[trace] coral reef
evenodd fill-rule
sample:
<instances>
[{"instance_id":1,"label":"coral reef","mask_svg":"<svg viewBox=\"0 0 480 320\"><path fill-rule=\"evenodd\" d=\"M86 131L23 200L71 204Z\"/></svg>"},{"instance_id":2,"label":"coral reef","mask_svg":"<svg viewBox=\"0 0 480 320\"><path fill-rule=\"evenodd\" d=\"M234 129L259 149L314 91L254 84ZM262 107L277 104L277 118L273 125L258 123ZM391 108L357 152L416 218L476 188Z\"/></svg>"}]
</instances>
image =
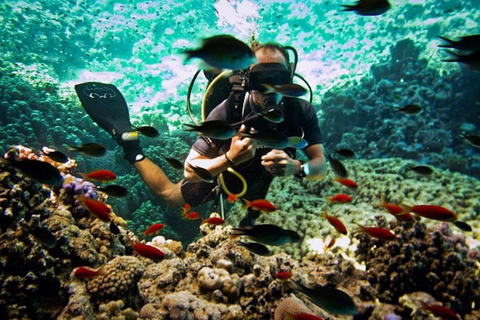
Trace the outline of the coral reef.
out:
<instances>
[{"instance_id":1,"label":"coral reef","mask_svg":"<svg viewBox=\"0 0 480 320\"><path fill-rule=\"evenodd\" d=\"M129 240L138 241L125 222L113 215L121 230L120 234L114 235L104 223L76 209L74 194L92 187L69 175L63 189L52 190L23 178L5 168L0 175L1 236L0 262L4 271L0 277L0 316L4 318L39 317L45 319L97 318L102 319L246 319L285 319L284 309L303 311L330 319L346 319L346 317L329 315L300 294L293 298L293 291L274 275L280 271L292 271L292 279L310 286L335 286L352 297L362 317L409 316L413 305L404 303L401 297L414 291L429 293L440 303L451 308L466 319L473 319L478 312L472 305L478 305L480 285L476 274L480 257L478 251L469 249L467 243L474 244L474 239L454 232L449 224L419 222L400 224L391 219L390 224L400 239L386 243L371 239L362 234L337 239L337 245L325 253L314 245L317 238L325 239L333 233L331 226L320 223L319 213L327 200L310 195L324 191L335 192L345 188L330 181L302 181L291 179L277 179L272 186L272 201L279 206L278 212L262 215L259 219L281 225L292 223L290 219L299 219L298 230L305 238L302 243L273 248L275 255L266 257L253 254L230 238L231 227L202 225L201 230L203 237L183 248L182 243L160 236L153 238L150 244L159 248L165 253L165 260L157 261L138 256L128 244ZM477 204L467 200L474 197L479 182L461 175L438 170L430 177L418 177L404 171L406 163L398 159L372 161L360 160L346 162L347 167L355 170L360 188L354 193L354 203L330 205L330 211L349 224L382 215L377 224L387 227L387 216L375 205L379 193L386 192L393 202L405 197L414 202L441 199L438 204L450 203L464 220L474 216L469 211ZM103 267L101 274L90 279L80 279L72 271L79 266ZM241 219L242 215L237 206L229 214L229 220ZM287 203L276 200L284 198L283 192L289 192L291 201ZM417 311L414 319L425 319L427 312ZM459 193L469 191L468 198L460 198ZM471 223L477 235L478 223ZM365 266L354 260L356 254ZM402 180L402 189L396 186Z\"/></svg>"},{"instance_id":2,"label":"coral reef","mask_svg":"<svg viewBox=\"0 0 480 320\"><path fill-rule=\"evenodd\" d=\"M87 283L88 292L101 301L110 300L117 298L123 298L127 300L133 300L138 294L137 284L142 276L145 269L144 266L137 258L128 256L118 256L106 264L105 271L105 275L101 275L93 279ZM133 298L129 297L133 294Z\"/></svg>"},{"instance_id":3,"label":"coral reef","mask_svg":"<svg viewBox=\"0 0 480 320\"><path fill-rule=\"evenodd\" d=\"M386 242L372 239L364 234L356 235L360 240L356 250L360 260L366 262L367 278L374 291L373 295L382 301L395 305L404 293L419 291L427 292L440 302L461 314L469 314L472 310L472 306L480 304L480 280L477 273L480 260L480 252L476 250L469 251L462 234L453 234L448 224L428 230L424 224L416 222L412 225L404 224L397 226L393 222L390 227L397 233L398 241ZM379 225L387 227L384 219L380 219ZM408 312L403 315L408 317Z\"/></svg>"}]
</instances>

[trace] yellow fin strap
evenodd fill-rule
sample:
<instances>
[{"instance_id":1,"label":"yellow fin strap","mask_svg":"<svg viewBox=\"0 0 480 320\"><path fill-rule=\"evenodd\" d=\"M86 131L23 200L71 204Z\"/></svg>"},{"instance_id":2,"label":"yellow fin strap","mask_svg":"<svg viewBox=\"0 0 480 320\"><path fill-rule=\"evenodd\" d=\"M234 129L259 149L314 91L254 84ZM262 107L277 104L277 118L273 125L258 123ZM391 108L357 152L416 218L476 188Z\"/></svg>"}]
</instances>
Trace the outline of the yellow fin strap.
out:
<instances>
[{"instance_id":1,"label":"yellow fin strap","mask_svg":"<svg viewBox=\"0 0 480 320\"><path fill-rule=\"evenodd\" d=\"M238 194L237 195L238 198L242 197L246 192L247 190L247 184L245 178L239 173L230 167L226 169L236 176L241 182L243 186L243 187L242 191ZM220 173L219 178L221 186L225 193L229 195L233 193L231 192L230 192L226 185L223 177L223 173Z\"/></svg>"}]
</instances>

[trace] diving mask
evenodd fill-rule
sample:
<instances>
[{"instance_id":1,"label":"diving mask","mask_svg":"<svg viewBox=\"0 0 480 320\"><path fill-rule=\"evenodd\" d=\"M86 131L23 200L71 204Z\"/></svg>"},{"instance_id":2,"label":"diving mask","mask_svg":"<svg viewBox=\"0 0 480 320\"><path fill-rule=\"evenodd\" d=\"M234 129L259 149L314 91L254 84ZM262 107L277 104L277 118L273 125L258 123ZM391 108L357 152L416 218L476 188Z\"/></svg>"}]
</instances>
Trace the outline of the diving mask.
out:
<instances>
[{"instance_id":1,"label":"diving mask","mask_svg":"<svg viewBox=\"0 0 480 320\"><path fill-rule=\"evenodd\" d=\"M263 85L266 84L273 86L291 83L291 75L284 65L279 63L264 63L255 65L249 72L249 87L251 91L251 94L249 98L251 107L253 112L261 116L268 121L275 123L281 123L284 119L284 106L281 101L282 97L279 93L274 93L264 94L267 88Z\"/></svg>"},{"instance_id":2,"label":"diving mask","mask_svg":"<svg viewBox=\"0 0 480 320\"><path fill-rule=\"evenodd\" d=\"M263 84L273 85L282 85L291 83L291 75L290 71L286 69L285 65L278 63L263 63L253 66L249 73L249 90L256 90L260 92L266 91L266 87L263 86Z\"/></svg>"}]
</instances>

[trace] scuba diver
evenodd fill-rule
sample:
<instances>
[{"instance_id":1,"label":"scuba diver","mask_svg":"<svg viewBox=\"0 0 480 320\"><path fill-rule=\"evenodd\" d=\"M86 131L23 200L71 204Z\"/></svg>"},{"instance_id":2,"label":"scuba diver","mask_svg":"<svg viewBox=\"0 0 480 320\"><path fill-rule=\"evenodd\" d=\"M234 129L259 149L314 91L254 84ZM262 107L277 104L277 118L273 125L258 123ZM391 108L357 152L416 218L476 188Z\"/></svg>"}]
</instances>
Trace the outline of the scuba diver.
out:
<instances>
[{"instance_id":1,"label":"scuba diver","mask_svg":"<svg viewBox=\"0 0 480 320\"><path fill-rule=\"evenodd\" d=\"M228 98L210 112L206 120L221 120L231 123L242 123L238 133L229 140L219 140L200 135L193 145L185 162L184 179L177 183L170 181L162 169L144 155L139 143L138 132L132 130L125 101L122 95L114 86L95 83L78 84L75 88L84 108L94 121L111 134L123 149L125 157L136 169L151 191L165 200L168 205L174 207L182 207L187 203L194 206L216 199L218 192L213 192L219 183L202 181L195 172L194 167L206 169L213 177L220 176L222 185L227 186L230 193L236 194L241 193L244 200L264 199L275 176L295 176L299 178L322 179L326 174L326 165L317 116L312 105L305 100L287 97L274 90L266 90L265 83L272 87L291 84L295 70L290 66L288 53L282 46L272 43L252 47L258 62L250 67L246 72L247 81L239 103L238 94L231 92ZM302 149L308 160L304 163L296 158L296 148L277 149L260 144L258 140L253 138L255 132L273 132L285 133L287 137L300 136L309 144ZM260 212L249 209L247 216L242 221L241 225L252 225Z\"/></svg>"}]
</instances>

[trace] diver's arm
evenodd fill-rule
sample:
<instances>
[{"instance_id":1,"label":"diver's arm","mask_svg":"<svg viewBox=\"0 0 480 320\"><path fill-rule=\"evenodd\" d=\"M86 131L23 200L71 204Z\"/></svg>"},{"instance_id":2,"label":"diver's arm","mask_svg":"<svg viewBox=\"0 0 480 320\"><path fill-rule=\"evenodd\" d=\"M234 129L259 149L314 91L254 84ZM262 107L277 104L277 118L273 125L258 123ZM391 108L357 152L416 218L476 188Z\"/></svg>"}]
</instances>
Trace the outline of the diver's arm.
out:
<instances>
[{"instance_id":1,"label":"diver's arm","mask_svg":"<svg viewBox=\"0 0 480 320\"><path fill-rule=\"evenodd\" d=\"M326 176L327 172L327 168L324 153L324 149L322 144L316 144L309 146L304 149L305 154L309 159L308 164L310 168L310 172L307 177L308 179L317 180L321 180ZM298 174L299 172L295 173Z\"/></svg>"},{"instance_id":2,"label":"diver's arm","mask_svg":"<svg viewBox=\"0 0 480 320\"><path fill-rule=\"evenodd\" d=\"M274 149L262 157L262 164L268 172L275 176L287 176L300 174L302 164L299 160L291 158L284 150L278 150ZM308 176L309 179L318 180L326 176L326 165L323 150L323 146L320 144L315 144L304 149L305 154L309 159L308 164L310 168Z\"/></svg>"},{"instance_id":3,"label":"diver's arm","mask_svg":"<svg viewBox=\"0 0 480 320\"><path fill-rule=\"evenodd\" d=\"M214 158L209 158L199 153L193 149L191 149L185 163L190 163L196 166L206 169L214 176L216 176L227 169L230 166L226 157L236 165L240 164L253 158L256 151L256 143L250 138L243 137L239 135L235 135L232 139L229 150L226 152L227 157L223 154ZM189 181L195 182L200 180L194 173L190 167L185 165L184 177ZM245 129L243 125L240 131Z\"/></svg>"},{"instance_id":4,"label":"diver's arm","mask_svg":"<svg viewBox=\"0 0 480 320\"><path fill-rule=\"evenodd\" d=\"M185 203L181 195L179 185L181 184L171 182L162 169L154 163L148 158L144 158L143 160L135 162L134 165L143 180L152 192L157 195L161 197L170 205L181 205Z\"/></svg>"}]
</instances>

